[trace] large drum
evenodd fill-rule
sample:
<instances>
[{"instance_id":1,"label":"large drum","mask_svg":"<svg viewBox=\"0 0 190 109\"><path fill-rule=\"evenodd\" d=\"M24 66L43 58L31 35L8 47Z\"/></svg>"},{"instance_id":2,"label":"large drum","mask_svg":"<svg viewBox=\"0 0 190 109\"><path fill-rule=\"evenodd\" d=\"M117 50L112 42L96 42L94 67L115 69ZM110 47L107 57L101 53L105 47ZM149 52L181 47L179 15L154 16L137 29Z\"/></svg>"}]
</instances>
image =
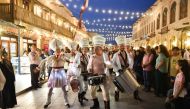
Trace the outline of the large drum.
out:
<instances>
[{"instance_id":1,"label":"large drum","mask_svg":"<svg viewBox=\"0 0 190 109\"><path fill-rule=\"evenodd\" d=\"M106 79L106 75L100 75L96 76L92 76L88 78L88 81L89 85L93 86L97 86L103 84Z\"/></svg>"},{"instance_id":2,"label":"large drum","mask_svg":"<svg viewBox=\"0 0 190 109\"><path fill-rule=\"evenodd\" d=\"M133 94L136 89L140 87L139 83L137 81L133 75L129 70L124 71L126 72L121 73L117 76L115 77L114 81L113 81L116 87L122 92L124 92L128 94Z\"/></svg>"}]
</instances>

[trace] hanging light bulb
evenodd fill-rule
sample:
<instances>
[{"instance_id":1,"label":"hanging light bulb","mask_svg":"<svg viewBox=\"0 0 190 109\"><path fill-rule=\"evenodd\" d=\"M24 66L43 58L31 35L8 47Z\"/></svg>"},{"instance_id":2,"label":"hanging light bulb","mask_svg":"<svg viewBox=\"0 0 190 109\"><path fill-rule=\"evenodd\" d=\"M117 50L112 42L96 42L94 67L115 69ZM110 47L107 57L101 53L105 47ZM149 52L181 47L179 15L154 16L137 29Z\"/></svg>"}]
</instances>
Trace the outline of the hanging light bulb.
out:
<instances>
[{"instance_id":1,"label":"hanging light bulb","mask_svg":"<svg viewBox=\"0 0 190 109\"><path fill-rule=\"evenodd\" d=\"M122 15L125 13L122 11L119 13Z\"/></svg>"},{"instance_id":2,"label":"hanging light bulb","mask_svg":"<svg viewBox=\"0 0 190 109\"><path fill-rule=\"evenodd\" d=\"M92 11L92 7L89 7L88 10L91 11Z\"/></svg>"},{"instance_id":3,"label":"hanging light bulb","mask_svg":"<svg viewBox=\"0 0 190 109\"><path fill-rule=\"evenodd\" d=\"M106 11L107 10L102 10L102 13L105 13Z\"/></svg>"},{"instance_id":4,"label":"hanging light bulb","mask_svg":"<svg viewBox=\"0 0 190 109\"><path fill-rule=\"evenodd\" d=\"M95 9L95 12L98 13L99 11L99 9Z\"/></svg>"},{"instance_id":5,"label":"hanging light bulb","mask_svg":"<svg viewBox=\"0 0 190 109\"><path fill-rule=\"evenodd\" d=\"M112 14L112 10L111 9L107 11L109 12L107 13Z\"/></svg>"},{"instance_id":6,"label":"hanging light bulb","mask_svg":"<svg viewBox=\"0 0 190 109\"><path fill-rule=\"evenodd\" d=\"M69 7L69 5L70 4L66 3L66 6Z\"/></svg>"},{"instance_id":7,"label":"hanging light bulb","mask_svg":"<svg viewBox=\"0 0 190 109\"><path fill-rule=\"evenodd\" d=\"M114 11L114 14L118 14L118 11Z\"/></svg>"},{"instance_id":8,"label":"hanging light bulb","mask_svg":"<svg viewBox=\"0 0 190 109\"><path fill-rule=\"evenodd\" d=\"M77 7L76 3L73 7L76 9Z\"/></svg>"}]
</instances>

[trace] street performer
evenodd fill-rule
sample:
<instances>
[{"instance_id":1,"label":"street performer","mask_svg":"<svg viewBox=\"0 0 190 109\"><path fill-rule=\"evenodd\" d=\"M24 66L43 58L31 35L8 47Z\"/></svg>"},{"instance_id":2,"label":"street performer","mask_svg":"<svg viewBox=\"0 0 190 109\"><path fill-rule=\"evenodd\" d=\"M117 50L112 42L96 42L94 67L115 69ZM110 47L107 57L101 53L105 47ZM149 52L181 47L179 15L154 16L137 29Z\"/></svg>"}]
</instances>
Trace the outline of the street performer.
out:
<instances>
[{"instance_id":1,"label":"street performer","mask_svg":"<svg viewBox=\"0 0 190 109\"><path fill-rule=\"evenodd\" d=\"M110 64L108 60L108 57L104 54L103 53L103 48L102 48L106 41L104 37L98 35L93 37L94 50L95 54L93 54L90 58L87 68L88 72L95 76L93 76L91 77L92 81L92 84L95 84L93 85L92 86L89 81L91 93L91 94L93 101L93 106L89 108L92 109L99 109L100 107L98 99L96 95L96 91L99 86L102 90L103 99L104 101L105 109L110 109L110 105L109 90L110 87L108 79L108 74L109 73L105 72L107 68ZM88 78L88 82L89 80L90 82L90 78ZM99 79L98 81L96 80ZM94 82L93 80L94 78Z\"/></svg>"},{"instance_id":2,"label":"street performer","mask_svg":"<svg viewBox=\"0 0 190 109\"><path fill-rule=\"evenodd\" d=\"M126 37L124 36L119 36L115 38L115 40L119 48L119 51L115 53L112 60L113 68L113 69L116 74L116 76L123 75L121 74L125 73L126 70L129 69L129 61L127 53L125 50ZM116 86L115 91L115 100L118 101L119 101L119 90ZM138 94L138 90L137 89L133 89L135 90L133 94L134 94L134 98L138 100L141 100ZM132 83L136 80L134 78L134 77L131 79L129 80L134 80L134 81L129 81ZM127 87L125 86L130 85L130 83L126 83L126 85L122 87ZM125 79L127 79L126 77Z\"/></svg>"},{"instance_id":3,"label":"street performer","mask_svg":"<svg viewBox=\"0 0 190 109\"><path fill-rule=\"evenodd\" d=\"M62 88L64 98L65 106L67 106L69 108L70 106L68 102L67 91L66 93L67 78L66 74L64 70L64 65L65 59L61 54L61 49L57 46L54 47L56 48L52 48L55 52L54 56L52 58L52 66L51 66L52 68L48 82L48 84L49 90L46 105L45 103L44 108L47 108L51 103L51 98L53 90L53 88ZM57 40L52 40L56 42L52 43L57 45L56 41L59 41Z\"/></svg>"},{"instance_id":4,"label":"street performer","mask_svg":"<svg viewBox=\"0 0 190 109\"><path fill-rule=\"evenodd\" d=\"M89 42L88 39L81 39L79 44L81 48L81 52L78 52L75 57L74 62L74 63L76 66L77 67L78 67L80 72L78 73L80 74L78 78L80 82L80 86L79 86L80 88L78 94L78 99L82 107L83 105L83 100L89 101L88 100L85 96L88 88L88 84L87 79L88 74L87 67L89 60L90 57L88 53Z\"/></svg>"}]
</instances>

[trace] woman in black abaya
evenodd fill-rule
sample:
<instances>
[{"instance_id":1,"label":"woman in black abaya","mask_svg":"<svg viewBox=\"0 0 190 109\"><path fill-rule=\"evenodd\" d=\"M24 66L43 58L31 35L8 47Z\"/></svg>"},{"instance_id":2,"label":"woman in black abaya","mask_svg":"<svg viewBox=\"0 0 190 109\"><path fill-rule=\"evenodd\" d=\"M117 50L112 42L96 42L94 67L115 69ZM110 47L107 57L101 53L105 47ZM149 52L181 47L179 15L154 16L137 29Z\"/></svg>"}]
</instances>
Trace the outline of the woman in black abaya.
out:
<instances>
[{"instance_id":1,"label":"woman in black abaya","mask_svg":"<svg viewBox=\"0 0 190 109\"><path fill-rule=\"evenodd\" d=\"M4 88L2 92L3 101L1 105L0 104L0 108L4 109L9 108L13 108L17 103L15 90L15 86L14 81L15 83L15 77L13 68L11 63L8 59L7 61L7 56L6 52L1 52L1 49L0 51L0 68L2 71L5 77L6 81Z\"/></svg>"}]
</instances>

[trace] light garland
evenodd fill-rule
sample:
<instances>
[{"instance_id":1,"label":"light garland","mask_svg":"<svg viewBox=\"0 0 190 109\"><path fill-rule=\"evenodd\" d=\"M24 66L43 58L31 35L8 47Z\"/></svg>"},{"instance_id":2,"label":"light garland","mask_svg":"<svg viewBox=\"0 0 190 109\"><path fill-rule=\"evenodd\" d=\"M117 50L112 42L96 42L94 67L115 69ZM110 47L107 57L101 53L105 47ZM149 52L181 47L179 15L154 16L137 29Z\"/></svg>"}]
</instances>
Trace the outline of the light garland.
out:
<instances>
[{"instance_id":1,"label":"light garland","mask_svg":"<svg viewBox=\"0 0 190 109\"><path fill-rule=\"evenodd\" d=\"M142 16L146 16L143 13L139 12L133 12L120 10L106 9L92 8L94 7L89 6L87 10L89 12L93 12L97 14L103 14L112 15L117 15L117 17L103 18L99 19L89 20L87 19L83 21L84 24L90 26L104 27L102 29L94 28L87 29L87 31L91 32L95 32L104 34L104 35L109 38L105 38L108 40L115 40L115 36L124 35L122 36L130 37L132 36L132 32L128 32L121 29L132 29L132 26L128 25L120 25L108 24L104 24L105 21L105 23L114 22L130 20L133 20ZM77 3L73 0L62 0L68 8L69 7L76 9L81 9L82 7L76 4Z\"/></svg>"},{"instance_id":2,"label":"light garland","mask_svg":"<svg viewBox=\"0 0 190 109\"><path fill-rule=\"evenodd\" d=\"M116 36L112 35L114 36L110 36L106 35L105 39L106 37L106 41L109 41L107 42L111 41L115 41ZM131 37L133 35L123 35L126 37Z\"/></svg>"},{"instance_id":3,"label":"light garland","mask_svg":"<svg viewBox=\"0 0 190 109\"><path fill-rule=\"evenodd\" d=\"M95 32L108 33L121 34L132 34L132 32L120 31L115 32L117 31L111 31L100 29L88 29L89 32Z\"/></svg>"},{"instance_id":4,"label":"light garland","mask_svg":"<svg viewBox=\"0 0 190 109\"><path fill-rule=\"evenodd\" d=\"M132 29L132 26L128 25L116 25L110 24L96 23L91 23L87 20L83 21L84 24L96 26L104 27L108 27L111 28L109 27L115 28L128 29Z\"/></svg>"},{"instance_id":5,"label":"light garland","mask_svg":"<svg viewBox=\"0 0 190 109\"><path fill-rule=\"evenodd\" d=\"M141 12L130 11L122 10L118 10L106 9L102 9L94 8L91 6L89 6L87 10L89 12L93 12L98 14L98 13L102 14L117 15L126 15L137 16L137 18L145 14ZM65 4L67 7L71 7L75 9L80 9L83 7L81 7L76 4L75 3L73 0L62 0ZM70 4L73 3L73 5Z\"/></svg>"},{"instance_id":6,"label":"light garland","mask_svg":"<svg viewBox=\"0 0 190 109\"><path fill-rule=\"evenodd\" d=\"M117 30L117 28L101 28L103 29L97 28L88 28L87 31L92 31L96 29L106 31L111 31L109 30L113 31L111 30Z\"/></svg>"},{"instance_id":7,"label":"light garland","mask_svg":"<svg viewBox=\"0 0 190 109\"><path fill-rule=\"evenodd\" d=\"M95 23L99 22L97 23L104 22L112 22L125 21L129 19L133 20L134 19L136 18L133 16L130 17L130 18L126 16L122 17L115 18L117 17L112 18L108 18L96 19L97 20L93 19L95 20L90 20L86 19L85 21L89 21L85 23L91 23L89 22L93 23Z\"/></svg>"},{"instance_id":8,"label":"light garland","mask_svg":"<svg viewBox=\"0 0 190 109\"><path fill-rule=\"evenodd\" d=\"M129 34L128 35L124 34L107 34L104 36L108 37L112 37L115 36L113 37L120 36L131 37L133 35Z\"/></svg>"}]
</instances>

